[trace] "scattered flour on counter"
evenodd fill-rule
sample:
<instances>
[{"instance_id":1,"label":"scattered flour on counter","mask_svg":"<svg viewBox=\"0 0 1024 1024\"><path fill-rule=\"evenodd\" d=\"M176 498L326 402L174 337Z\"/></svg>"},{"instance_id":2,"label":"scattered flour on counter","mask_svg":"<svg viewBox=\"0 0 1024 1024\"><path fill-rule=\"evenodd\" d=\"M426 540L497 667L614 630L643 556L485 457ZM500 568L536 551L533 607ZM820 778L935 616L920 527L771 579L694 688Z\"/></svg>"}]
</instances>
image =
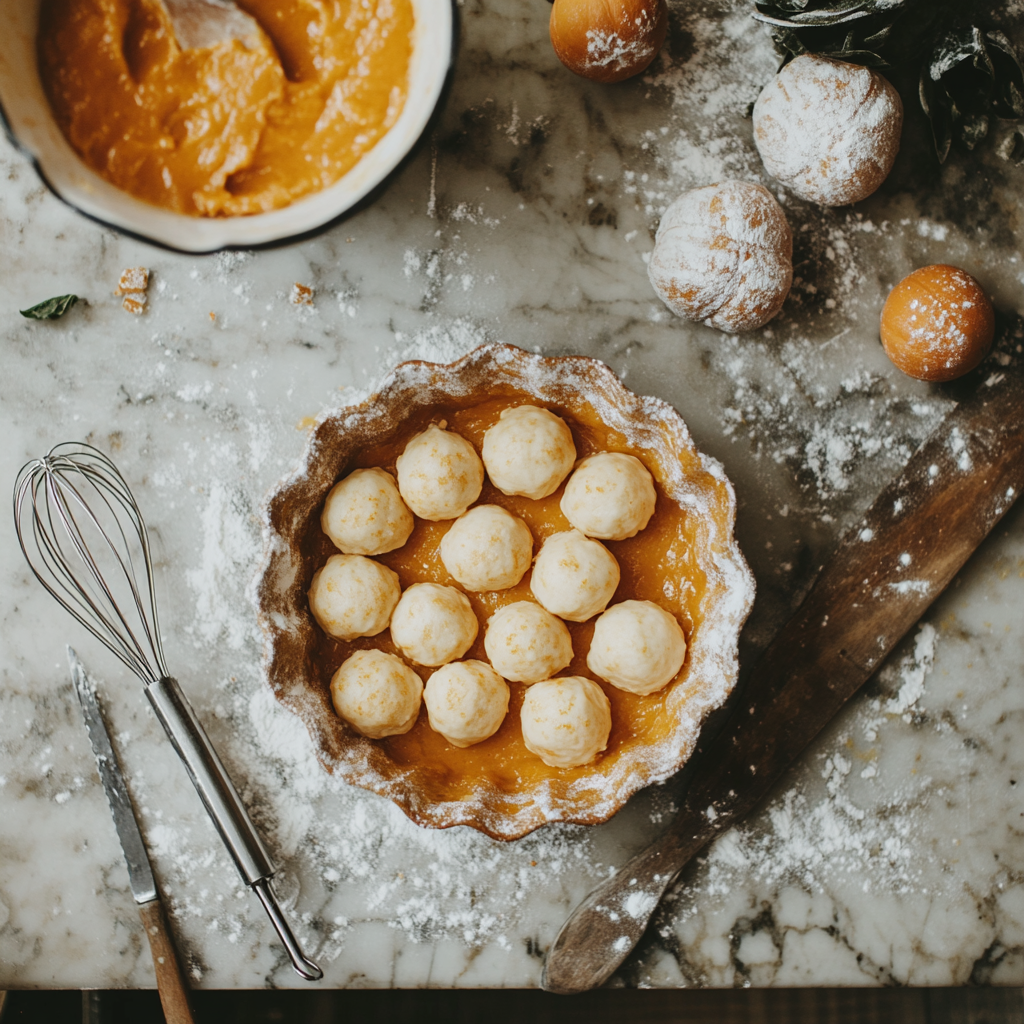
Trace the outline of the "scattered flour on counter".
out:
<instances>
[{"instance_id":1,"label":"scattered flour on counter","mask_svg":"<svg viewBox=\"0 0 1024 1024\"><path fill-rule=\"evenodd\" d=\"M223 642L232 650L238 650L258 634L251 614L239 615L239 601L258 551L258 535L249 521L252 515L249 499L240 489L229 489L221 480L213 479L201 517L202 543L199 566L186 571L186 579L196 598L195 615L191 631L197 642L208 644Z\"/></svg>"},{"instance_id":2,"label":"scattered flour on counter","mask_svg":"<svg viewBox=\"0 0 1024 1024\"><path fill-rule=\"evenodd\" d=\"M916 639L913 654L904 657L896 665L887 665L881 675L882 682L887 683L897 678L903 681L897 695L889 700L884 707L885 713L903 715L913 707L924 693L926 676L931 672L934 662L937 630L930 623L921 623Z\"/></svg>"},{"instance_id":3,"label":"scattered flour on counter","mask_svg":"<svg viewBox=\"0 0 1024 1024\"><path fill-rule=\"evenodd\" d=\"M492 337L480 326L465 318L457 318L446 323L435 325L419 330L411 338L400 332L395 333L395 345L382 355L381 363L390 369L402 361L419 360L441 364L453 362L481 345L499 340Z\"/></svg>"},{"instance_id":4,"label":"scattered flour on counter","mask_svg":"<svg viewBox=\"0 0 1024 1024\"><path fill-rule=\"evenodd\" d=\"M259 669L260 636L251 602L252 575L260 560L262 541L256 507L262 496L245 491L252 458L269 458L272 439L245 423L239 443L200 451L190 469L198 480L213 480L197 492L201 509L194 564L184 574L196 605L190 636L213 664L226 653L231 673L209 687L213 716L229 724L219 735L218 748L280 866L277 889L286 908L305 907L297 929L310 950L327 962L339 956L353 927L364 920L383 921L414 942L453 937L472 947L489 941L511 950L506 934L517 935L516 921L539 899L564 900L565 877L582 892L607 876L608 867L595 854L588 828L553 824L515 843L501 843L465 826L436 831L415 826L392 802L344 783L324 770L314 756L314 743L301 722L275 700ZM172 896L177 913L207 922L238 943L252 926L250 898L240 889L228 900L211 904L202 891L207 876L234 877L220 844L207 835L206 821L192 827L150 819L146 824L155 854L173 865ZM395 334L395 344L379 357L384 369L411 358L447 364L491 339L482 327L463 317L425 327L410 336ZM365 388L343 390L338 402L356 405L378 386L383 375Z\"/></svg>"},{"instance_id":5,"label":"scattered flour on counter","mask_svg":"<svg viewBox=\"0 0 1024 1024\"><path fill-rule=\"evenodd\" d=\"M857 875L865 892L878 888L897 894L920 891L925 873L933 874L935 857L922 842L922 829L927 827L930 778L914 775L883 804L871 799L870 811L860 806L848 789L854 775L869 785L878 776L877 757L880 732L893 722L910 723L908 712L924 693L924 681L934 662L937 630L925 622L919 628L913 651L881 671L882 685L902 683L896 698L871 701L860 709L849 733L838 736L833 751L824 755L819 784L807 775L767 807L767 822L747 821L725 833L706 851L703 867L695 879L676 888L669 897L669 909L659 911L659 928L666 939L672 934L672 916L686 918L702 912L701 897L726 896L749 878L774 886L797 883L811 892L824 891L846 875ZM871 747L859 750L852 734L864 735Z\"/></svg>"}]
</instances>

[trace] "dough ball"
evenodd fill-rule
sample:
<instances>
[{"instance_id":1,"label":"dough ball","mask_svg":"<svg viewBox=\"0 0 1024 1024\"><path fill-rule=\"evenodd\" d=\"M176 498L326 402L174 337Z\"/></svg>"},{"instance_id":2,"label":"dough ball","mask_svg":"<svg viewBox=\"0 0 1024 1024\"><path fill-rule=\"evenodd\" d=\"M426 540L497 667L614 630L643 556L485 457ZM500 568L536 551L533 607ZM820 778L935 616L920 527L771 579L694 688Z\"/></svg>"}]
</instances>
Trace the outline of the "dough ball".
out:
<instances>
[{"instance_id":1,"label":"dough ball","mask_svg":"<svg viewBox=\"0 0 1024 1024\"><path fill-rule=\"evenodd\" d=\"M681 626L673 616L659 606L649 601L630 600L612 606L597 619L587 661L588 667L597 675L619 688L636 694L645 695L659 690L675 678L683 664L686 652L686 640Z\"/></svg>"},{"instance_id":2,"label":"dough ball","mask_svg":"<svg viewBox=\"0 0 1024 1024\"><path fill-rule=\"evenodd\" d=\"M792 234L783 209L763 186L741 182L726 182L686 191L669 206L661 220L648 267L648 276L658 296L676 315L732 334L757 329L772 319L781 309L792 285Z\"/></svg>"},{"instance_id":3,"label":"dough ball","mask_svg":"<svg viewBox=\"0 0 1024 1024\"><path fill-rule=\"evenodd\" d=\"M339 554L330 557L323 567L314 575L308 595L313 616L324 631L336 639L347 641L380 633L387 627L401 592L399 578L394 571L364 556Z\"/></svg>"},{"instance_id":4,"label":"dough ball","mask_svg":"<svg viewBox=\"0 0 1024 1024\"><path fill-rule=\"evenodd\" d=\"M440 734L454 746L462 748L478 743L492 736L499 728L507 713L510 694L508 686L492 667L479 659L448 663L433 673L428 680L423 695L432 729Z\"/></svg>"},{"instance_id":5,"label":"dough ball","mask_svg":"<svg viewBox=\"0 0 1024 1024\"><path fill-rule=\"evenodd\" d=\"M517 584L530 566L532 555L532 536L525 522L497 505L480 505L467 512L455 522L440 543L440 556L448 572L468 590L475 592L507 589Z\"/></svg>"},{"instance_id":6,"label":"dough ball","mask_svg":"<svg viewBox=\"0 0 1024 1024\"><path fill-rule=\"evenodd\" d=\"M874 193L890 173L899 149L904 109L898 92L881 74L869 68L811 54L803 54L787 64L763 90L753 108L754 139L768 173L801 197L827 206L841 206L859 201Z\"/></svg>"},{"instance_id":7,"label":"dough ball","mask_svg":"<svg viewBox=\"0 0 1024 1024\"><path fill-rule=\"evenodd\" d=\"M541 681L528 689L521 711L521 725L525 745L549 766L563 768L574 767L591 763L606 747L611 728L611 708L608 698L599 685L584 677L572 676Z\"/></svg>"},{"instance_id":8,"label":"dough ball","mask_svg":"<svg viewBox=\"0 0 1024 1024\"><path fill-rule=\"evenodd\" d=\"M414 518L400 495L394 477L383 469L371 468L355 470L333 487L327 497L321 517L322 528L338 549L347 554L378 555L397 549L406 543L414 528Z\"/></svg>"},{"instance_id":9,"label":"dough ball","mask_svg":"<svg viewBox=\"0 0 1024 1024\"><path fill-rule=\"evenodd\" d=\"M433 521L452 519L461 515L479 497L484 477L483 465L473 446L464 437L444 429L442 425L434 424L409 441L396 463L399 490L408 507L421 518Z\"/></svg>"},{"instance_id":10,"label":"dough ball","mask_svg":"<svg viewBox=\"0 0 1024 1024\"><path fill-rule=\"evenodd\" d=\"M986 356L994 339L995 319L992 304L979 283L963 270L947 265L936 265L919 269L902 280L889 295L881 315L881 339L887 355L900 370L917 379L936 382L952 380L974 369Z\"/></svg>"},{"instance_id":11,"label":"dough ball","mask_svg":"<svg viewBox=\"0 0 1024 1024\"><path fill-rule=\"evenodd\" d=\"M530 583L531 591L543 607L561 618L576 622L582 622L603 611L612 598L620 580L620 570L617 560L605 546L575 529L550 536L543 544L534 564Z\"/></svg>"},{"instance_id":12,"label":"dough ball","mask_svg":"<svg viewBox=\"0 0 1024 1024\"><path fill-rule=\"evenodd\" d=\"M572 468L576 458L576 451L570 430L563 420L546 409L525 405L504 410L496 424L485 433L482 449L482 459L491 482L505 495L520 495L535 499L544 498L555 491Z\"/></svg>"},{"instance_id":13,"label":"dough ball","mask_svg":"<svg viewBox=\"0 0 1024 1024\"><path fill-rule=\"evenodd\" d=\"M430 583L414 584L404 591L393 613L390 624L392 640L405 656L417 664L436 667L459 658L470 648L478 633L478 620L467 597L456 588Z\"/></svg>"},{"instance_id":14,"label":"dough ball","mask_svg":"<svg viewBox=\"0 0 1024 1024\"><path fill-rule=\"evenodd\" d=\"M606 452L590 456L581 462L569 480L560 503L561 510L572 525L587 536L611 540L622 540L633 536L646 526L655 509L656 493L651 475L638 459L628 454Z\"/></svg>"},{"instance_id":15,"label":"dough ball","mask_svg":"<svg viewBox=\"0 0 1024 1024\"><path fill-rule=\"evenodd\" d=\"M572 641L568 630L563 622L537 604L522 600L500 608L489 620L484 642L486 654L495 670L506 679L531 684L550 677L568 665L573 657Z\"/></svg>"},{"instance_id":16,"label":"dough ball","mask_svg":"<svg viewBox=\"0 0 1024 1024\"><path fill-rule=\"evenodd\" d=\"M359 733L373 739L406 733L412 728L418 716L423 688L421 678L397 656L373 649L357 651L343 662L332 678L331 685L332 700L337 713Z\"/></svg>"}]
</instances>

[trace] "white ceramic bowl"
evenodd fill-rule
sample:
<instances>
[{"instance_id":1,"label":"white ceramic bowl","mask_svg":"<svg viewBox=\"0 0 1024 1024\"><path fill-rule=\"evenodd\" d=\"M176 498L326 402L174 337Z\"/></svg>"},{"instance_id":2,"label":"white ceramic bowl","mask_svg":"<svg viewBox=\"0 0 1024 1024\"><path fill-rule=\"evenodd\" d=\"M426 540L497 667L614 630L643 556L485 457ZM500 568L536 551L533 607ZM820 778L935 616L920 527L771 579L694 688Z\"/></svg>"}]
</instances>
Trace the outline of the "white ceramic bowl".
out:
<instances>
[{"instance_id":1,"label":"white ceramic bowl","mask_svg":"<svg viewBox=\"0 0 1024 1024\"><path fill-rule=\"evenodd\" d=\"M277 210L257 215L220 218L191 217L165 210L135 198L103 179L77 156L55 122L38 74L35 39L40 0L0 0L0 116L13 143L30 158L42 179L57 196L78 211L110 227L172 249L196 254L228 248L249 248L277 244L316 232L342 216L373 190L400 164L422 135L442 95L453 58L455 28L452 0L412 0L415 16L414 38L408 97L398 121L352 170L330 187Z\"/></svg>"}]
</instances>

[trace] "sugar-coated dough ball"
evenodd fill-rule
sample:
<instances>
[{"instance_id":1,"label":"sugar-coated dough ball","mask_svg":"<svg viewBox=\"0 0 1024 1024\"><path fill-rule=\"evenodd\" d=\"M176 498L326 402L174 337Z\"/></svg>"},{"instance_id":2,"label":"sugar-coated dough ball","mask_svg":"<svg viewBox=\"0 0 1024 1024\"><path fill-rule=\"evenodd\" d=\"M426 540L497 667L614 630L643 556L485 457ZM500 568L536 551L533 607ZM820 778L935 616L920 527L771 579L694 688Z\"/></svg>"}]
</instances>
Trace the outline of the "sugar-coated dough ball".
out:
<instances>
[{"instance_id":1,"label":"sugar-coated dough ball","mask_svg":"<svg viewBox=\"0 0 1024 1024\"><path fill-rule=\"evenodd\" d=\"M587 536L610 540L622 540L633 536L645 527L655 511L656 493L651 475L638 459L628 454L606 452L590 456L581 462L569 480L560 503L561 510L572 525Z\"/></svg>"},{"instance_id":2,"label":"sugar-coated dough ball","mask_svg":"<svg viewBox=\"0 0 1024 1024\"><path fill-rule=\"evenodd\" d=\"M792 285L792 232L781 206L763 186L743 182L729 181L685 191L669 206L661 220L648 267L648 276L658 296L676 315L732 334L762 327L780 311Z\"/></svg>"},{"instance_id":3,"label":"sugar-coated dough ball","mask_svg":"<svg viewBox=\"0 0 1024 1024\"><path fill-rule=\"evenodd\" d=\"M321 517L322 528L338 549L347 554L376 555L398 549L406 543L414 527L414 518L399 493L394 477L382 468L355 469L333 487L327 497Z\"/></svg>"},{"instance_id":4,"label":"sugar-coated dough ball","mask_svg":"<svg viewBox=\"0 0 1024 1024\"><path fill-rule=\"evenodd\" d=\"M525 745L549 766L563 768L575 767L591 763L606 747L611 728L611 708L608 698L599 685L584 677L573 676L546 680L536 684L527 691L521 711L521 725Z\"/></svg>"},{"instance_id":5,"label":"sugar-coated dough ball","mask_svg":"<svg viewBox=\"0 0 1024 1024\"><path fill-rule=\"evenodd\" d=\"M406 733L412 728L418 716L423 690L421 678L397 656L373 649L357 651L343 662L332 678L331 685L332 700L337 713L359 733L373 739Z\"/></svg>"},{"instance_id":6,"label":"sugar-coated dough ball","mask_svg":"<svg viewBox=\"0 0 1024 1024\"><path fill-rule=\"evenodd\" d=\"M537 604L522 600L503 607L493 614L487 625L484 644L486 653L494 669L507 680L531 684L550 677L568 665L573 657L572 641L568 630L563 622Z\"/></svg>"},{"instance_id":7,"label":"sugar-coated dough ball","mask_svg":"<svg viewBox=\"0 0 1024 1024\"><path fill-rule=\"evenodd\" d=\"M994 339L995 317L992 305L980 284L963 270L949 265L934 265L917 270L902 280L889 295L881 316L881 339L887 355L900 370L917 379L938 382L953 380L975 368L987 355Z\"/></svg>"},{"instance_id":8,"label":"sugar-coated dough ball","mask_svg":"<svg viewBox=\"0 0 1024 1024\"><path fill-rule=\"evenodd\" d=\"M613 596L621 578L617 560L605 546L575 529L550 536L545 540L535 561L530 583L531 591L543 607L561 618L576 622L582 622L603 611Z\"/></svg>"},{"instance_id":9,"label":"sugar-coated dough ball","mask_svg":"<svg viewBox=\"0 0 1024 1024\"><path fill-rule=\"evenodd\" d=\"M498 730L507 713L510 694L507 683L485 662L477 660L448 663L436 671L428 679L423 695L431 728L457 747L467 747L487 739Z\"/></svg>"},{"instance_id":10,"label":"sugar-coated dough ball","mask_svg":"<svg viewBox=\"0 0 1024 1024\"><path fill-rule=\"evenodd\" d=\"M459 658L470 648L478 633L478 620L467 597L456 588L430 583L413 584L404 591L392 615L390 626L392 640L405 656L414 662L425 666L436 667Z\"/></svg>"},{"instance_id":11,"label":"sugar-coated dough ball","mask_svg":"<svg viewBox=\"0 0 1024 1024\"><path fill-rule=\"evenodd\" d=\"M682 628L674 617L658 605L648 601L629 600L612 606L597 619L587 661L588 667L597 675L621 689L641 695L650 694L662 688L677 675L685 660L686 642Z\"/></svg>"},{"instance_id":12,"label":"sugar-coated dough ball","mask_svg":"<svg viewBox=\"0 0 1024 1024\"><path fill-rule=\"evenodd\" d=\"M484 477L483 463L468 440L433 423L426 430L410 440L396 462L399 492L414 513L424 519L435 521L457 518L479 497Z\"/></svg>"},{"instance_id":13,"label":"sugar-coated dough ball","mask_svg":"<svg viewBox=\"0 0 1024 1024\"><path fill-rule=\"evenodd\" d=\"M392 613L400 597L401 590L398 576L394 571L364 556L339 554L331 556L322 568L314 575L308 595L312 614L320 626L332 637L345 641L376 635L387 628Z\"/></svg>"},{"instance_id":14,"label":"sugar-coated dough ball","mask_svg":"<svg viewBox=\"0 0 1024 1024\"><path fill-rule=\"evenodd\" d=\"M753 109L754 139L767 171L803 199L829 206L839 206L860 201L875 192L889 174L899 151L904 108L897 90L874 69L806 53L787 64L763 90Z\"/></svg>"},{"instance_id":15,"label":"sugar-coated dough ball","mask_svg":"<svg viewBox=\"0 0 1024 1024\"><path fill-rule=\"evenodd\" d=\"M544 498L555 491L572 468L576 458L576 451L570 430L563 420L546 409L524 405L504 410L496 424L485 433L482 449L482 459L491 482L505 495L520 495L535 499Z\"/></svg>"},{"instance_id":16,"label":"sugar-coated dough ball","mask_svg":"<svg viewBox=\"0 0 1024 1024\"><path fill-rule=\"evenodd\" d=\"M468 590L475 592L509 589L517 584L530 566L532 555L532 534L524 521L496 505L481 505L472 509L455 522L441 541L440 556L448 572Z\"/></svg>"}]
</instances>

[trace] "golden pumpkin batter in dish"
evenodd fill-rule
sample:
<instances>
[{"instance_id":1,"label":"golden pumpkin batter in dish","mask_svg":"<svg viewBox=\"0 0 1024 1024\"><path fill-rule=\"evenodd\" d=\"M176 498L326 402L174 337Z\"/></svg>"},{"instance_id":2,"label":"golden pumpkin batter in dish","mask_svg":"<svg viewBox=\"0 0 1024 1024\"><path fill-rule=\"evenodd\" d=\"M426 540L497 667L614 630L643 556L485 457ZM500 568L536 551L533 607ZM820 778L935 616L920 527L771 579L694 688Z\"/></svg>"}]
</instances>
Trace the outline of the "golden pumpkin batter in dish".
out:
<instances>
[{"instance_id":1,"label":"golden pumpkin batter in dish","mask_svg":"<svg viewBox=\"0 0 1024 1024\"><path fill-rule=\"evenodd\" d=\"M239 0L238 6L256 19L262 30L250 47L237 40L202 49L181 50L161 0L43 0L39 23L38 54L41 77L61 130L87 164L112 183L145 201L188 215L225 216L256 214L281 207L335 183L369 151L398 119L407 95L414 17L410 0Z\"/></svg>"}]
</instances>

